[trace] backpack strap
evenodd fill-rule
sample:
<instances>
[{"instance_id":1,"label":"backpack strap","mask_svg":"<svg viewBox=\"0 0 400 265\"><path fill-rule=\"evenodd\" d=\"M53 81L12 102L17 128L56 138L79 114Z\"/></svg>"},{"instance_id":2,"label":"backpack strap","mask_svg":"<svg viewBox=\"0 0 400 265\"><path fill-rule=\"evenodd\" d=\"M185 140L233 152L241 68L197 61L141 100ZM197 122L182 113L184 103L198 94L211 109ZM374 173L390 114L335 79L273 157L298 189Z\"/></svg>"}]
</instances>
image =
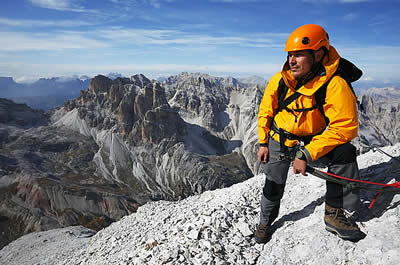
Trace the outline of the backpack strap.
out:
<instances>
[{"instance_id":1,"label":"backpack strap","mask_svg":"<svg viewBox=\"0 0 400 265\"><path fill-rule=\"evenodd\" d=\"M303 112L310 111L316 108L320 107L318 103L315 105L309 108L295 109L289 109L287 106L290 104L302 95L302 94L296 91L291 95L287 98L285 99L286 93L287 95L288 88L285 83L282 77L279 82L278 93L278 108L276 112L277 113L283 110L284 109L288 112L295 116L297 120L297 116L293 113L296 112Z\"/></svg>"},{"instance_id":2,"label":"backpack strap","mask_svg":"<svg viewBox=\"0 0 400 265\"><path fill-rule=\"evenodd\" d=\"M321 113L324 117L327 125L329 124L329 120L326 116L324 112L323 105L327 102L325 101L326 95L327 87L331 80L334 76L338 75L344 79L348 85L357 100L356 94L352 85L352 82L357 81L363 74L361 70L357 68L354 64L344 58L341 57L339 61L339 65L337 70L327 82L318 89L314 95L319 109ZM357 101L357 105L360 106L358 99Z\"/></svg>"},{"instance_id":3,"label":"backpack strap","mask_svg":"<svg viewBox=\"0 0 400 265\"><path fill-rule=\"evenodd\" d=\"M294 115L296 122L298 117L293 112L304 112L312 110L318 108L323 111L323 104L319 104L319 101L317 101L317 104L309 108L297 109L289 109L288 106L290 104L302 95L302 94L296 91L291 95L285 99L288 89L282 77L279 82L278 91L278 107L275 115L284 109L288 112ZM309 142L312 137L298 137L289 133L285 131L281 128L277 128L274 120L273 125L271 129L275 132L279 134L280 152L288 156L288 148L283 144L287 138L291 139L296 139ZM324 88L325 92L322 92L321 97L320 95L321 101L325 101L326 87ZM322 111L323 116L326 117Z\"/></svg>"},{"instance_id":4,"label":"backpack strap","mask_svg":"<svg viewBox=\"0 0 400 265\"><path fill-rule=\"evenodd\" d=\"M288 90L288 88L285 83L283 78L281 78L279 82L278 89L278 108L276 112L277 113L281 111L285 108L283 102Z\"/></svg>"},{"instance_id":5,"label":"backpack strap","mask_svg":"<svg viewBox=\"0 0 400 265\"><path fill-rule=\"evenodd\" d=\"M331 79L327 82L320 87L315 93L314 96L315 96L316 104L319 110L325 119L326 125L330 124L329 123L329 119L326 116L324 112L324 107L323 107L326 102L326 97L327 87L329 83L332 78L331 76Z\"/></svg>"}]
</instances>

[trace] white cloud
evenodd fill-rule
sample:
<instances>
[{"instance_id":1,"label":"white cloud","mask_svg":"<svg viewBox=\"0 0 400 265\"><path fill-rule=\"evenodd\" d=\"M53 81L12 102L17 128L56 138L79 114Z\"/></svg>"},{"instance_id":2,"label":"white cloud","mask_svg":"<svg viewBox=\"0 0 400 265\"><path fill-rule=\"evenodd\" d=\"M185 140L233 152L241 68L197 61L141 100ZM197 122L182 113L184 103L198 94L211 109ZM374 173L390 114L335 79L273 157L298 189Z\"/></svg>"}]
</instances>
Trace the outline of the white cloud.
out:
<instances>
[{"instance_id":1,"label":"white cloud","mask_svg":"<svg viewBox=\"0 0 400 265\"><path fill-rule=\"evenodd\" d=\"M338 45L338 51L341 55L345 57L349 57L365 63L372 64L386 65L393 64L400 64L400 46L395 46L365 45L365 44L357 46L348 44Z\"/></svg>"},{"instance_id":2,"label":"white cloud","mask_svg":"<svg viewBox=\"0 0 400 265\"><path fill-rule=\"evenodd\" d=\"M29 0L30 2L36 6L43 8L52 9L62 11L85 12L87 11L81 6L76 3L76 0Z\"/></svg>"},{"instance_id":3,"label":"white cloud","mask_svg":"<svg viewBox=\"0 0 400 265\"><path fill-rule=\"evenodd\" d=\"M33 34L29 35L25 33L11 32L0 32L0 39L2 39L2 44L0 47L0 52L32 51L58 51L68 49L83 49L100 48L104 48L108 46L106 43L96 40L85 37L82 33L66 32L61 32L57 34L53 35L48 34L44 33L38 34Z\"/></svg>"},{"instance_id":4,"label":"white cloud","mask_svg":"<svg viewBox=\"0 0 400 265\"><path fill-rule=\"evenodd\" d=\"M262 33L249 35L235 36L214 36L202 34L196 34L188 32L176 30L155 30L120 28L122 27L109 27L107 28L94 29L90 31L59 31L43 33L22 32L14 31L0 32L0 37L3 41L0 47L0 51L30 51L34 50L49 51L71 49L80 49L103 48L109 47L120 48L128 46L131 48L140 48L145 51L152 50L148 45L158 46L164 48L175 48L194 47L199 48L225 46L236 47L240 46L244 47L263 48L280 48L288 34ZM52 21L35 21L39 25L51 25ZM19 24L27 23L29 21L11 21L12 23ZM10 21L0 19L0 23L10 23Z\"/></svg>"},{"instance_id":5,"label":"white cloud","mask_svg":"<svg viewBox=\"0 0 400 265\"><path fill-rule=\"evenodd\" d=\"M212 48L214 49L222 46L232 48L238 47L261 48L281 48L286 38L286 34L275 34L261 33L256 35L238 36L213 36L202 34L197 34L176 30L156 30L134 29L128 29L117 27L110 27L87 31L62 31L35 33L30 32L6 31L0 31L0 38L3 42L0 46L0 52L44 51L62 51L68 49L100 49L104 48L129 49L140 49L141 52L152 52L156 46L163 49L178 49L182 51L189 50L195 48L199 50ZM52 24L52 22L43 22L37 21L37 24L43 25ZM28 22L26 21L13 21L17 24ZM0 24L9 22L0 19Z\"/></svg>"},{"instance_id":6,"label":"white cloud","mask_svg":"<svg viewBox=\"0 0 400 265\"><path fill-rule=\"evenodd\" d=\"M125 9L129 10L135 7L151 6L151 7L159 9L165 3L170 3L176 1L174 0L110 0L112 3L117 4L121 7L123 6Z\"/></svg>"},{"instance_id":7,"label":"white cloud","mask_svg":"<svg viewBox=\"0 0 400 265\"><path fill-rule=\"evenodd\" d=\"M253 47L278 47L282 46L282 40L286 39L288 34L262 34L243 36L214 36L189 33L183 31L173 30L155 30L133 29L118 28L114 27L115 28L102 29L95 32L96 36L100 36L107 39L112 40L115 42L121 42L130 43L138 45L174 45L172 44L181 45L209 45L213 46L224 45L237 45Z\"/></svg>"},{"instance_id":8,"label":"white cloud","mask_svg":"<svg viewBox=\"0 0 400 265\"><path fill-rule=\"evenodd\" d=\"M341 19L345 21L352 21L357 19L361 16L357 13L349 13L345 15L341 18Z\"/></svg>"},{"instance_id":9,"label":"white cloud","mask_svg":"<svg viewBox=\"0 0 400 265\"><path fill-rule=\"evenodd\" d=\"M17 27L67 27L86 26L93 25L93 23L87 22L88 21L76 20L34 20L22 19L18 20L14 19L2 18L0 16L0 25L3 25Z\"/></svg>"},{"instance_id":10,"label":"white cloud","mask_svg":"<svg viewBox=\"0 0 400 265\"><path fill-rule=\"evenodd\" d=\"M367 76L363 77L359 80L362 81L374 81L376 80L372 77L370 76Z\"/></svg>"},{"instance_id":11,"label":"white cloud","mask_svg":"<svg viewBox=\"0 0 400 265\"><path fill-rule=\"evenodd\" d=\"M156 8L160 8L161 6L161 5L160 1L154 0L150 0L149 2L151 6L152 6Z\"/></svg>"},{"instance_id":12,"label":"white cloud","mask_svg":"<svg viewBox=\"0 0 400 265\"><path fill-rule=\"evenodd\" d=\"M0 76L12 76L17 80L27 79L32 81L36 78L74 75L78 75L86 74L90 76L101 74L107 74L111 72L118 72L126 76L142 73L146 75L157 76L181 73L182 72L200 72L215 75L224 75L243 76L256 74L263 76L270 77L274 74L281 68L281 64L223 64L207 65L185 64L122 64L124 65L116 64L99 65L85 64L37 64L15 63L10 64L0 63Z\"/></svg>"}]
</instances>

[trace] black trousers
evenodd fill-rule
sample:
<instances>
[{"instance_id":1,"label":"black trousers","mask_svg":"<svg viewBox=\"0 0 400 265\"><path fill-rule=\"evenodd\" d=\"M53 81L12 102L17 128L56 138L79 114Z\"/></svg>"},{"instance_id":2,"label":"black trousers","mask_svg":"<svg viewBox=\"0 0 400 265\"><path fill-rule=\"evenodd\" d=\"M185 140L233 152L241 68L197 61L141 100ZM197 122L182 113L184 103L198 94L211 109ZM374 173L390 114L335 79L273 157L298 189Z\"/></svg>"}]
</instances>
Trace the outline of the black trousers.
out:
<instances>
[{"instance_id":1,"label":"black trousers","mask_svg":"<svg viewBox=\"0 0 400 265\"><path fill-rule=\"evenodd\" d=\"M261 164L260 169L266 176L265 184L263 190L263 194L261 198L261 204L260 223L269 225L275 220L279 213L280 203L283 196L289 169L291 161L287 159L280 159L280 146L278 142L271 138L269 140L269 161L265 164ZM359 172L356 157L356 149L351 143L346 143L335 148L323 157L317 160L318 163L328 166L328 172L345 177L355 179L359 179ZM336 208L343 208L354 211L358 208L360 200L359 190L350 190L339 184L328 182L326 184L326 191L325 202L329 205ZM289 151L295 151L293 146Z\"/></svg>"}]
</instances>

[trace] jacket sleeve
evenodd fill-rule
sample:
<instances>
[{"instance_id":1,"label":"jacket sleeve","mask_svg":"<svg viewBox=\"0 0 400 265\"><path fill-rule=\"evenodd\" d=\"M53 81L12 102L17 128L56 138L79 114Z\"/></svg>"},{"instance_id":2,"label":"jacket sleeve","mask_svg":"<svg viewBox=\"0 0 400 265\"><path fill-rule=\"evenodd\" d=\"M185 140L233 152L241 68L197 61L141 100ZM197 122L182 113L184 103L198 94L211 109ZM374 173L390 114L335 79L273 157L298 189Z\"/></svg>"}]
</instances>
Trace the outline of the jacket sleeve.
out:
<instances>
[{"instance_id":1,"label":"jacket sleeve","mask_svg":"<svg viewBox=\"0 0 400 265\"><path fill-rule=\"evenodd\" d=\"M329 120L328 128L321 134L314 137L311 142L307 145L305 150L308 160L315 160L323 156L335 148L337 146L349 142L357 136L358 130L357 105L357 99L349 86L345 80L339 76L334 76L330 82L327 89L324 107L324 111L326 116Z\"/></svg>"},{"instance_id":2,"label":"jacket sleeve","mask_svg":"<svg viewBox=\"0 0 400 265\"><path fill-rule=\"evenodd\" d=\"M259 108L258 117L258 127L259 143L268 143L268 134L270 130L270 127L274 117L276 110L278 106L278 101L277 96L278 92L279 80L281 79L281 75L282 74L278 73L272 77L268 84L266 88Z\"/></svg>"}]
</instances>

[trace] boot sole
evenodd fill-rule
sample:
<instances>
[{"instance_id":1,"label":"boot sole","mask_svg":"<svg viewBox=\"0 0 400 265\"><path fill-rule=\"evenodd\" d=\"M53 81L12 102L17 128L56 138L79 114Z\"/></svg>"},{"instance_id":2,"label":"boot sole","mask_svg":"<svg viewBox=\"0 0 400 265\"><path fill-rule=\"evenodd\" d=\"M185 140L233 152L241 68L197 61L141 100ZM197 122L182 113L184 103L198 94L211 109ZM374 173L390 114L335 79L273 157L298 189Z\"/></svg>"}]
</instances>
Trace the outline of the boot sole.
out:
<instances>
[{"instance_id":1,"label":"boot sole","mask_svg":"<svg viewBox=\"0 0 400 265\"><path fill-rule=\"evenodd\" d=\"M340 232L340 231L333 227L328 225L326 225L325 229L329 232L335 234L341 238L345 240L354 241L358 241L364 238L365 238L366 235L361 231L357 231L357 234L353 235L345 235Z\"/></svg>"}]
</instances>

